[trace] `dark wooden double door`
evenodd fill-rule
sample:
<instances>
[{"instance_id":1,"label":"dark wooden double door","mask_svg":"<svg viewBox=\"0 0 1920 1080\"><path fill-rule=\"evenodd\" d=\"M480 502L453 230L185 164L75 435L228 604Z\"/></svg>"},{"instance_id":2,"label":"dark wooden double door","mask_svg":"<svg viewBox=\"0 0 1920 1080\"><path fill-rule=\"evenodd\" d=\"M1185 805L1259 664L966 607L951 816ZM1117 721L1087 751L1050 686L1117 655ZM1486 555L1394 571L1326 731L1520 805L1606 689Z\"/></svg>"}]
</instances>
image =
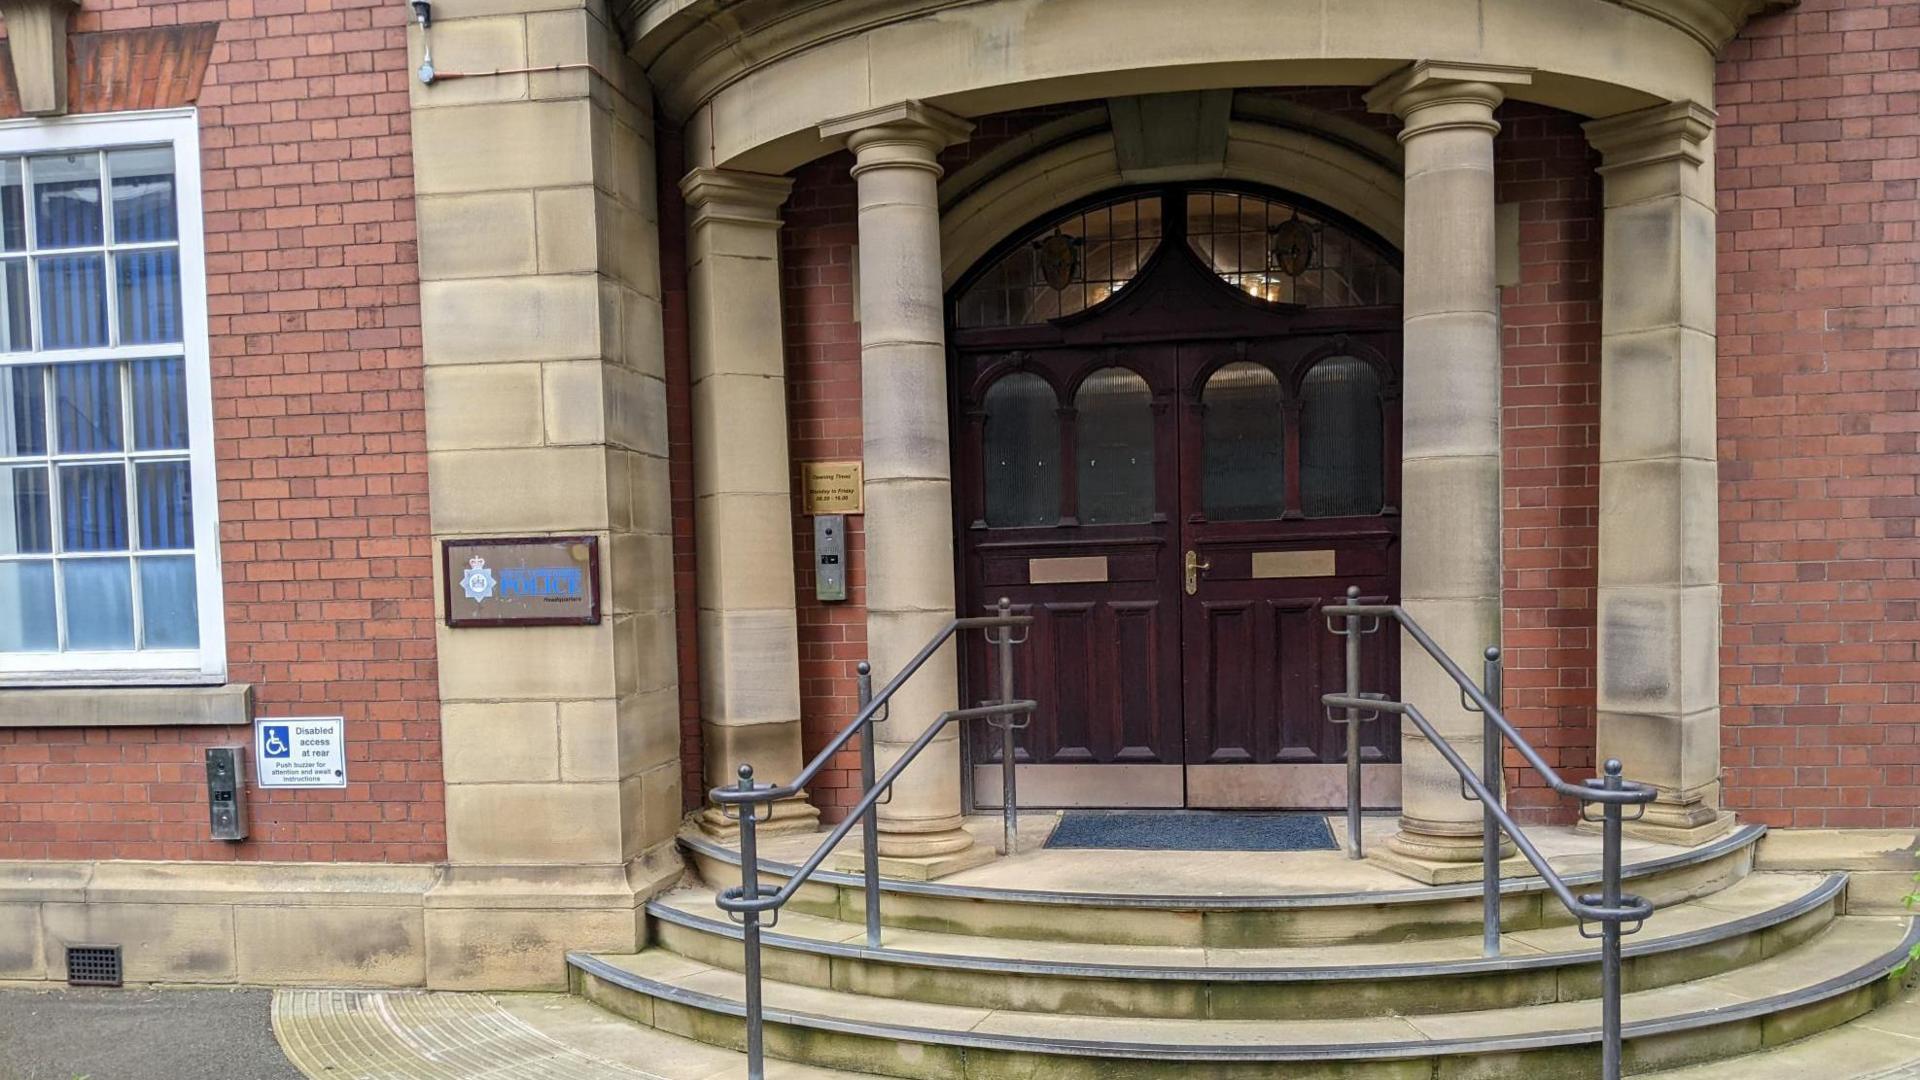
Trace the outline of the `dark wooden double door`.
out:
<instances>
[{"instance_id":1,"label":"dark wooden double door","mask_svg":"<svg viewBox=\"0 0 1920 1080\"><path fill-rule=\"evenodd\" d=\"M1277 312L1229 302L1168 310L1142 294L1125 310L1049 329L1053 338L1014 348L1015 332L958 336L955 437L962 594L971 610L986 611L1002 596L1036 617L1029 642L1016 651L1020 693L1037 698L1041 710L1016 743L1023 806L1331 808L1345 804L1346 728L1328 721L1320 696L1345 686L1344 647L1318 610L1356 585L1373 601L1397 599L1398 312ZM1368 805L1398 805L1398 725L1382 720L1366 726L1361 746ZM975 806L1000 804L1000 741L982 728L972 738L969 757ZM1397 650L1370 638L1363 660L1367 690L1397 690ZM973 647L965 659L970 701L993 697L987 649ZM1178 339L1169 338L1196 321L1209 333ZM1206 287L1186 280L1175 292Z\"/></svg>"}]
</instances>

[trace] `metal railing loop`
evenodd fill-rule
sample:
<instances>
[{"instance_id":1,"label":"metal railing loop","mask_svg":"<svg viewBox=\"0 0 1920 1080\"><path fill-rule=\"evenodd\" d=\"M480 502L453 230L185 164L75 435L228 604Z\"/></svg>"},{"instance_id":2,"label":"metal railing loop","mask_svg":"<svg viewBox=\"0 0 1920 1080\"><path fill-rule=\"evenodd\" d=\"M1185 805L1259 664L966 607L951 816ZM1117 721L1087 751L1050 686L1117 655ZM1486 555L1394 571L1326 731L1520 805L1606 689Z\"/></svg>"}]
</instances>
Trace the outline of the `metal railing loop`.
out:
<instances>
[{"instance_id":1,"label":"metal railing loop","mask_svg":"<svg viewBox=\"0 0 1920 1080\"><path fill-rule=\"evenodd\" d=\"M1026 641L1034 617L1013 614L1011 601L1002 597L994 615L955 618L921 648L876 695L872 690L871 665L863 660L857 667L859 702L857 713L791 780L781 785L754 781L752 765L740 765L738 784L713 788L708 794L724 816L739 823L741 884L719 890L714 903L742 928L745 982L746 1044L749 1080L764 1080L764 1007L762 997L762 930L777 925L780 910L857 825L863 828L862 872L868 946L878 948L881 940L877 807L890 799L894 782L948 725L981 719L1002 732L1003 826L1007 854L1018 853L1015 732L1029 724L1038 704L1031 699L1015 699L1012 648ZM942 712L883 773L876 776L873 725L890 716L890 699L957 633L980 629L995 650L1000 695L994 702ZM778 889L762 884L757 847L757 826L772 817L773 803L800 793L857 734L860 738L862 796Z\"/></svg>"},{"instance_id":2,"label":"metal railing loop","mask_svg":"<svg viewBox=\"0 0 1920 1080\"><path fill-rule=\"evenodd\" d=\"M1577 784L1566 781L1510 723L1502 710L1504 661L1497 645L1485 649L1482 680L1477 684L1399 604L1361 604L1359 588L1348 588L1346 602L1321 608L1330 628L1346 637L1347 692L1322 696L1331 721L1348 723L1348 808L1350 857L1363 856L1360 814L1363 798L1360 780L1357 718L1364 712L1397 714L1415 726L1460 778L1463 798L1482 805L1483 950L1489 958L1500 955L1500 836L1504 833L1578 923L1581 936L1601 940L1602 1070L1603 1080L1619 1080L1621 1073L1621 936L1636 932L1655 909L1649 901L1622 891L1622 823L1639 818L1658 793L1652 786L1624 780L1619 760L1605 761L1602 776ZM1462 708L1482 716L1483 759L1477 772L1415 705L1359 690L1360 638L1378 628L1365 623L1393 621L1435 661L1459 687ZM1575 894L1503 806L1504 744L1510 744L1553 791L1578 801L1582 819L1602 826L1601 892Z\"/></svg>"}]
</instances>

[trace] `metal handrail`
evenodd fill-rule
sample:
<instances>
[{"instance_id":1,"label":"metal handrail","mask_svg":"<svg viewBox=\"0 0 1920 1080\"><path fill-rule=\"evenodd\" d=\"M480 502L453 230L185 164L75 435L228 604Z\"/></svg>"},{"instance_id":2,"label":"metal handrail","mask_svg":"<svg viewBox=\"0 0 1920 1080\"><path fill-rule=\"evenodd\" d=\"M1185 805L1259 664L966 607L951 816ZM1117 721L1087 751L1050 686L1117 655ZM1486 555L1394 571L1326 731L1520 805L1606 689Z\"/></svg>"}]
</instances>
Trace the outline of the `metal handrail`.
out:
<instances>
[{"instance_id":1,"label":"metal handrail","mask_svg":"<svg viewBox=\"0 0 1920 1080\"><path fill-rule=\"evenodd\" d=\"M715 904L743 927L748 1080L764 1080L761 917L768 912L774 917L765 926L777 925L779 911L858 824L864 826L863 878L869 946L880 946L877 806L889 796L892 784L950 723L982 718L1003 729L1004 825L1007 855L1017 853L1014 738L1015 718L1036 712L1035 700L1013 700L1012 648L1028 639L1014 630L1032 625L1033 616L1013 615L1010 599L1002 597L995 615L957 618L949 621L876 695L871 692L870 664L859 664L860 707L855 717L789 782L779 785L755 782L751 764L740 765L737 785L712 788L708 795L727 817L739 822L742 884L725 888L716 895ZM877 779L874 775L873 722L888 712L890 699L943 645L962 630L986 630L997 651L1001 693L999 701L942 712ZM778 890L763 891L757 849L757 824L772 817L773 802L798 794L855 734L861 734L863 796Z\"/></svg>"},{"instance_id":2,"label":"metal handrail","mask_svg":"<svg viewBox=\"0 0 1920 1080\"><path fill-rule=\"evenodd\" d=\"M1460 777L1464 797L1481 802L1483 814L1483 946L1487 956L1498 956L1500 935L1499 834L1507 835L1564 906L1579 920L1581 936L1601 940L1602 1080L1620 1080L1622 1065L1621 936L1636 932L1655 909L1648 900L1622 892L1622 824L1639 818L1658 794L1653 786L1625 781L1617 758L1604 762L1603 776L1577 785L1566 781L1510 723L1497 703L1502 679L1501 653L1496 646L1486 649L1485 687L1476 684L1399 604L1359 604L1360 589L1348 588L1346 603L1322 607L1331 629L1347 638L1347 693L1323 695L1330 719L1348 724L1350 855L1360 856L1358 725L1385 713L1402 715L1416 726ZM1458 685L1465 708L1483 715L1484 777L1476 772L1414 704L1361 693L1358 688L1360 637L1379 631L1381 620L1390 618L1403 628ZM1602 824L1602 892L1576 895L1500 804L1504 738L1554 791L1580 801L1582 820ZM1591 817L1587 804L1600 804L1601 817ZM1599 935L1587 932L1587 922L1600 923ZM1624 816L1628 805L1641 808L1631 819ZM1344 629L1331 626L1333 618L1344 618Z\"/></svg>"}]
</instances>

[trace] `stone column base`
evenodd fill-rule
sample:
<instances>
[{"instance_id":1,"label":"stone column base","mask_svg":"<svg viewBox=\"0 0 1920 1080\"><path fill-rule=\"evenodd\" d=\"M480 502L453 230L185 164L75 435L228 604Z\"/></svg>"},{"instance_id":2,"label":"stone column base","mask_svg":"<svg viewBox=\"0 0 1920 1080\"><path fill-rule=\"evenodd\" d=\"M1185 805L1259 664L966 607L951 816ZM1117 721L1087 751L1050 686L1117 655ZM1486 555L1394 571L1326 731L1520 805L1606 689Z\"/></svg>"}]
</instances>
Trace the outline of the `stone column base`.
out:
<instances>
[{"instance_id":1,"label":"stone column base","mask_svg":"<svg viewBox=\"0 0 1920 1080\"><path fill-rule=\"evenodd\" d=\"M1737 825L1735 813L1729 811L1716 811L1713 816L1699 822L1691 823L1663 819L1654 812L1659 804L1654 804L1644 819L1623 823L1623 835L1637 839L1684 847L1695 847L1710 842L1730 833ZM1599 823L1583 822L1579 826L1582 831L1598 833L1601 829Z\"/></svg>"},{"instance_id":2,"label":"stone column base","mask_svg":"<svg viewBox=\"0 0 1920 1080\"><path fill-rule=\"evenodd\" d=\"M1366 854L1366 861L1425 885L1447 885L1481 881L1483 877L1482 862L1477 858L1471 862L1428 859L1406 854L1389 846L1370 848ZM1516 854L1516 850L1509 840L1502 844L1498 874L1502 879L1530 876L1536 873L1530 862Z\"/></svg>"},{"instance_id":3,"label":"stone column base","mask_svg":"<svg viewBox=\"0 0 1920 1080\"><path fill-rule=\"evenodd\" d=\"M671 842L623 866L489 867L450 866L425 897L426 986L446 990L565 990L568 984L565 956L568 951L636 951L646 943L644 902L678 882L683 866Z\"/></svg>"},{"instance_id":4,"label":"stone column base","mask_svg":"<svg viewBox=\"0 0 1920 1080\"><path fill-rule=\"evenodd\" d=\"M772 816L758 824L756 836L779 835L816 831L819 825L819 810L809 802L804 791L792 798L780 800L774 804ZM703 834L715 840L737 847L739 834L738 821L727 817L717 806L709 805L698 814L695 820Z\"/></svg>"},{"instance_id":5,"label":"stone column base","mask_svg":"<svg viewBox=\"0 0 1920 1080\"><path fill-rule=\"evenodd\" d=\"M1479 865L1484 855L1478 816L1471 824L1471 831L1442 831L1445 827L1467 828L1464 824L1444 823L1423 828L1427 824L1402 816L1400 829L1386 839L1386 848L1402 858L1421 863ZM1510 839L1501 835L1501 856L1506 859L1515 849ZM1479 876L1477 871L1472 876L1476 880Z\"/></svg>"},{"instance_id":6,"label":"stone column base","mask_svg":"<svg viewBox=\"0 0 1920 1080\"><path fill-rule=\"evenodd\" d=\"M884 878L913 881L932 881L989 863L998 857L996 849L989 845L976 844L955 852L917 857L882 855L879 859L879 873ZM829 869L844 873L859 874L863 872L863 859L857 831L850 837L851 851L846 846L829 858Z\"/></svg>"}]
</instances>

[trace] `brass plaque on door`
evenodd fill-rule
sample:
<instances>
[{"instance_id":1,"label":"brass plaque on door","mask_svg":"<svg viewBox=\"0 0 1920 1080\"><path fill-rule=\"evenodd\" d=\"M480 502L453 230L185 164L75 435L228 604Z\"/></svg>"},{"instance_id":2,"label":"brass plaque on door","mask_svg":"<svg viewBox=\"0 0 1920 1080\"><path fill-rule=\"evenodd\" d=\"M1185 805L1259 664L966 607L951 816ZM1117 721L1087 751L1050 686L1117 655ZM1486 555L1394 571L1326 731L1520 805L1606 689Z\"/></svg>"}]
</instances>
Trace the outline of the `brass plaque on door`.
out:
<instances>
[{"instance_id":1,"label":"brass plaque on door","mask_svg":"<svg viewBox=\"0 0 1920 1080\"><path fill-rule=\"evenodd\" d=\"M1036 558L1028 560L1029 584L1094 583L1110 581L1107 556L1086 556L1084 557Z\"/></svg>"},{"instance_id":2,"label":"brass plaque on door","mask_svg":"<svg viewBox=\"0 0 1920 1080\"><path fill-rule=\"evenodd\" d=\"M1331 549L1315 550L1255 552L1252 556L1251 578L1259 579L1319 577L1328 577L1336 575L1336 552Z\"/></svg>"}]
</instances>

